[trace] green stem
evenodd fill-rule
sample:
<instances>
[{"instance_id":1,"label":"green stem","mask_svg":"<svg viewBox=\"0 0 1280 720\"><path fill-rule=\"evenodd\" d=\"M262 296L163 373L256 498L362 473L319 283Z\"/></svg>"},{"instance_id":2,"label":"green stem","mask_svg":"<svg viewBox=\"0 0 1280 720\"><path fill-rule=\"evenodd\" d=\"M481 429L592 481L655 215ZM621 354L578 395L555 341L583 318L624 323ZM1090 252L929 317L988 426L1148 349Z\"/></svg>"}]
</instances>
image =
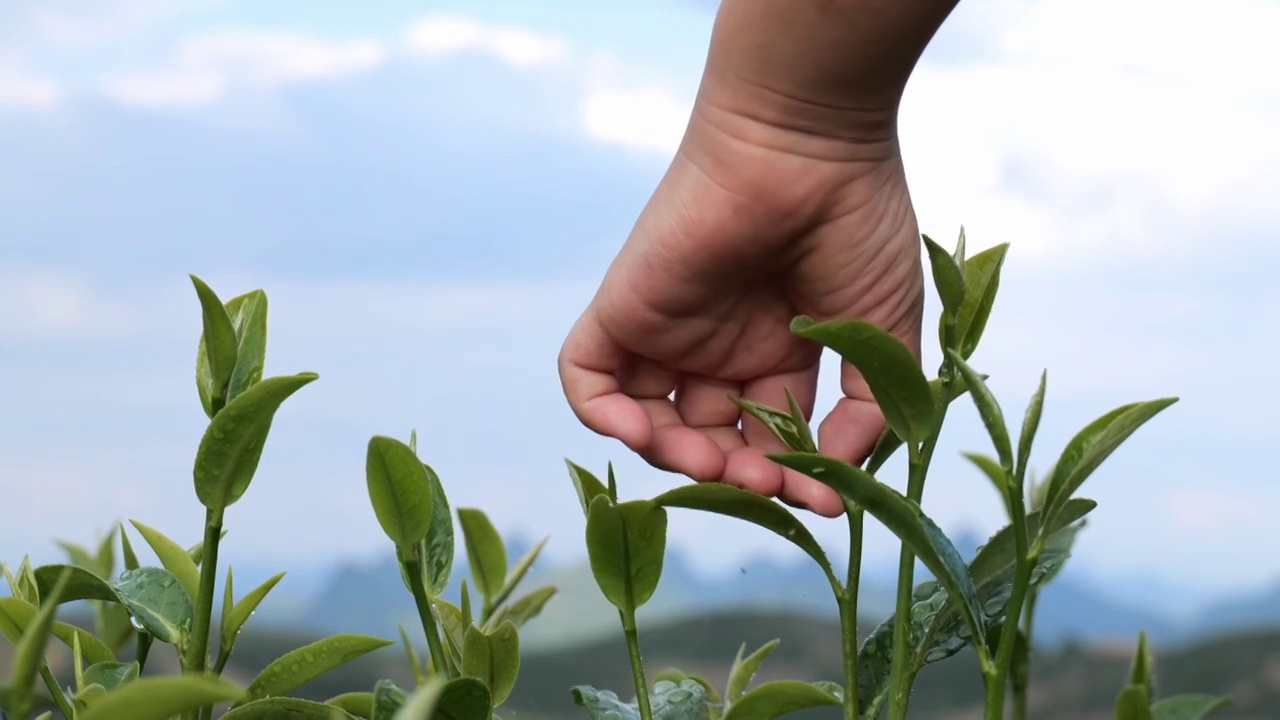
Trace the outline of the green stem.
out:
<instances>
[{"instance_id":1,"label":"green stem","mask_svg":"<svg viewBox=\"0 0 1280 720\"><path fill-rule=\"evenodd\" d=\"M858 629L857 625L864 517L864 511L853 503L845 500L845 511L849 528L849 554L846 581L843 594L837 593L840 614L845 681L844 710L844 720L858 720L859 704L858 679Z\"/></svg>"},{"instance_id":2,"label":"green stem","mask_svg":"<svg viewBox=\"0 0 1280 720\"><path fill-rule=\"evenodd\" d=\"M1013 720L1027 720L1028 707L1027 682L1029 677L1023 676L1013 677ZM1031 588L1026 600L1023 616L1023 629L1022 633L1026 644L1028 653L1032 652L1034 614L1039 592L1039 588Z\"/></svg>"},{"instance_id":3,"label":"green stem","mask_svg":"<svg viewBox=\"0 0 1280 720\"><path fill-rule=\"evenodd\" d=\"M1014 583L1001 634L992 675L988 676L985 710L985 720L1002 720L1006 696L1006 685L1010 670L1024 603L1030 584L1032 568L1037 559L1029 553L1029 537L1024 501L1020 494L1009 498L1014 530L1016 554Z\"/></svg>"},{"instance_id":4,"label":"green stem","mask_svg":"<svg viewBox=\"0 0 1280 720\"><path fill-rule=\"evenodd\" d=\"M144 670L154 638L149 633L143 632L138 632L135 656L135 660L138 664L138 673L140 677Z\"/></svg>"},{"instance_id":5,"label":"green stem","mask_svg":"<svg viewBox=\"0 0 1280 720\"><path fill-rule=\"evenodd\" d=\"M41 663L39 673L64 718L70 719L75 717L75 713L73 708L65 693L55 677L52 673L47 664Z\"/></svg>"},{"instance_id":6,"label":"green stem","mask_svg":"<svg viewBox=\"0 0 1280 720\"><path fill-rule=\"evenodd\" d=\"M453 679L455 674L451 665L447 660L434 612L426 592L422 569L417 557L411 556L407 558L401 558L401 563L410 581L411 589L427 641L432 666L437 675Z\"/></svg>"},{"instance_id":7,"label":"green stem","mask_svg":"<svg viewBox=\"0 0 1280 720\"><path fill-rule=\"evenodd\" d=\"M193 627L184 663L186 672L197 674L203 673L207 667L213 603L216 582L218 551L222 534L223 510L207 509L199 580L198 595L195 601ZM212 704L186 713L183 717L191 720L212 716Z\"/></svg>"},{"instance_id":8,"label":"green stem","mask_svg":"<svg viewBox=\"0 0 1280 720\"><path fill-rule=\"evenodd\" d=\"M620 615L628 648L634 683L636 690L638 707L641 720L652 720L652 712L648 692L648 686L639 645L637 629L634 610L628 611L619 610Z\"/></svg>"}]
</instances>

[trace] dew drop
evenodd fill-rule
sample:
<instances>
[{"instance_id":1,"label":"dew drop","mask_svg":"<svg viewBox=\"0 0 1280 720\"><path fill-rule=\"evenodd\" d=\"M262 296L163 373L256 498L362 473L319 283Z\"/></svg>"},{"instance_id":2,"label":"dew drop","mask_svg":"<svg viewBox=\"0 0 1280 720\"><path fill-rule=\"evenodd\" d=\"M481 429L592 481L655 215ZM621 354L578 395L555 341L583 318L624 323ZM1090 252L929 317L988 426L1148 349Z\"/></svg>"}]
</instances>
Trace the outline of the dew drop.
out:
<instances>
[{"instance_id":1,"label":"dew drop","mask_svg":"<svg viewBox=\"0 0 1280 720\"><path fill-rule=\"evenodd\" d=\"M290 665L290 672L296 673L300 671L301 667L300 663L294 663Z\"/></svg>"},{"instance_id":2,"label":"dew drop","mask_svg":"<svg viewBox=\"0 0 1280 720\"><path fill-rule=\"evenodd\" d=\"M131 614L129 616L129 620L134 629L140 632L144 632L147 630L138 619L137 617Z\"/></svg>"},{"instance_id":3,"label":"dew drop","mask_svg":"<svg viewBox=\"0 0 1280 720\"><path fill-rule=\"evenodd\" d=\"M315 662L315 656L312 652L308 652L304 654L304 662L311 663Z\"/></svg>"}]
</instances>

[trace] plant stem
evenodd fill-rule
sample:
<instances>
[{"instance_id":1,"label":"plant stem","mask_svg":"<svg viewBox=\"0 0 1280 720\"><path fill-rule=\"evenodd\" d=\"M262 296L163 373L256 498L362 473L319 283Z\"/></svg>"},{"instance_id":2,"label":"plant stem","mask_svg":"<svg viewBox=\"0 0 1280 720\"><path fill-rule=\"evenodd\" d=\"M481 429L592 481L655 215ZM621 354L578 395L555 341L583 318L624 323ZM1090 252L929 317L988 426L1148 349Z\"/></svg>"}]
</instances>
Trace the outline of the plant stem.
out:
<instances>
[{"instance_id":1,"label":"plant stem","mask_svg":"<svg viewBox=\"0 0 1280 720\"><path fill-rule=\"evenodd\" d=\"M409 558L401 558L401 563L410 582L411 589L427 641L432 666L438 675L453 679L454 675L452 667L447 661L433 609L427 596L421 567L417 557L410 556Z\"/></svg>"},{"instance_id":2,"label":"plant stem","mask_svg":"<svg viewBox=\"0 0 1280 720\"><path fill-rule=\"evenodd\" d=\"M153 640L153 636L145 632L138 632L135 656L135 660L138 664L138 674L141 676L145 667Z\"/></svg>"},{"instance_id":3,"label":"plant stem","mask_svg":"<svg viewBox=\"0 0 1280 720\"><path fill-rule=\"evenodd\" d=\"M1027 683L1028 677L1013 677L1013 720L1026 720L1028 709ZM1032 648L1032 636L1035 607L1038 600L1039 588L1031 588L1028 593L1023 614L1023 635L1027 648L1029 654Z\"/></svg>"},{"instance_id":4,"label":"plant stem","mask_svg":"<svg viewBox=\"0 0 1280 720\"><path fill-rule=\"evenodd\" d=\"M207 666L210 629L217 570L218 550L222 534L223 510L207 509L199 581L198 596L195 600L193 628L184 664L186 672L198 674L204 672ZM184 717L191 719L212 716L212 705L201 707L198 711L189 711Z\"/></svg>"},{"instance_id":5,"label":"plant stem","mask_svg":"<svg viewBox=\"0 0 1280 720\"><path fill-rule=\"evenodd\" d=\"M849 528L849 554L846 581L843 594L837 594L840 613L845 681L844 704L844 720L858 720L859 704L858 679L858 630L857 626L864 517L864 511L855 504L845 500L845 511Z\"/></svg>"},{"instance_id":6,"label":"plant stem","mask_svg":"<svg viewBox=\"0 0 1280 720\"><path fill-rule=\"evenodd\" d=\"M636 690L639 713L641 720L652 720L652 713L648 693L648 686L640 650L634 610L626 611L619 610L628 647L634 682Z\"/></svg>"},{"instance_id":7,"label":"plant stem","mask_svg":"<svg viewBox=\"0 0 1280 720\"><path fill-rule=\"evenodd\" d=\"M51 695L63 716L68 719L75 717L75 713L65 693L46 663L41 663L39 673Z\"/></svg>"},{"instance_id":8,"label":"plant stem","mask_svg":"<svg viewBox=\"0 0 1280 720\"><path fill-rule=\"evenodd\" d=\"M1025 502L1020 493L1015 497L1009 498L1014 530L1016 554L1014 582L997 651L993 672L987 679L985 714L986 720L1002 720L1006 696L1006 683L1010 672L1023 606L1030 584L1032 568L1036 559L1029 552L1029 535L1026 521Z\"/></svg>"}]
</instances>

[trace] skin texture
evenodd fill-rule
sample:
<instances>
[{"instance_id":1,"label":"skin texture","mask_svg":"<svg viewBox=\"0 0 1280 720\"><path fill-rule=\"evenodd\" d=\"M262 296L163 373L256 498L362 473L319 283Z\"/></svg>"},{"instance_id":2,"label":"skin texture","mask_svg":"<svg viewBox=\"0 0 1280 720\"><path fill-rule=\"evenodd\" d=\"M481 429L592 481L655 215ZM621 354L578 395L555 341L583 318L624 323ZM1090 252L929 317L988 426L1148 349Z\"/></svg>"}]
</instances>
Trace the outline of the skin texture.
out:
<instances>
[{"instance_id":1,"label":"skin texture","mask_svg":"<svg viewBox=\"0 0 1280 720\"><path fill-rule=\"evenodd\" d=\"M558 363L566 398L580 421L593 431L619 440L654 466L704 481L724 481L832 517L843 512L838 496L826 486L766 460L764 453L786 449L757 420L742 417L733 395L784 409L789 387L808 418L813 415L821 349L789 332L789 322L800 313L819 319L860 318L895 334L919 357L924 280L918 227L900 158L896 113L904 86L922 50L956 3L922 0L725 0L718 13L702 82L682 145L591 301L565 341ZM859 372L843 363L840 399L819 424L819 451L857 464L866 458L886 424Z\"/></svg>"}]
</instances>

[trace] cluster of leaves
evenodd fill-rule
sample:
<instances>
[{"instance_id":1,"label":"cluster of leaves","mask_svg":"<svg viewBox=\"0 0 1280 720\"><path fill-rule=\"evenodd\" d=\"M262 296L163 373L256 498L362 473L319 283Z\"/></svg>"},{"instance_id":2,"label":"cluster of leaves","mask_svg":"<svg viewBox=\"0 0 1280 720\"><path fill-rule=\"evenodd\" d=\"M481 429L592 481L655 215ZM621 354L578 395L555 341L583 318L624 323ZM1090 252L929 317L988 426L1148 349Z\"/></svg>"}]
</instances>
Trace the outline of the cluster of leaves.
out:
<instances>
[{"instance_id":1,"label":"cluster of leaves","mask_svg":"<svg viewBox=\"0 0 1280 720\"><path fill-rule=\"evenodd\" d=\"M16 647L13 675L0 689L0 720L50 719L55 713L67 720L208 720L220 706L223 720L311 719L422 720L439 717L488 720L511 692L519 669L518 629L539 612L557 590L549 585L515 599L513 594L542 549L544 541L509 568L502 538L480 509L458 509L473 585L484 601L474 610L465 579L460 608L439 597L450 581L455 550L453 517L440 478L416 455L416 436L407 443L376 436L368 444L366 478L373 511L395 548L406 586L415 599L431 653L425 667L403 626L400 631L416 683L409 692L384 679L372 691L347 693L322 703L287 696L307 682L347 662L392 644L391 640L355 634L338 634L298 648L271 662L244 688L221 677L244 625L285 573L277 574L237 599L231 566L225 572L215 657L210 654L219 544L227 510L245 494L254 478L275 414L286 399L318 377L314 372L264 378L268 299L259 289L223 302L202 280L192 277L204 317L195 370L199 399L209 421L196 455L193 471L194 493L206 510L202 541L188 548L138 520L130 523L154 553L159 565L142 565L123 524L98 542L94 550L60 540L71 562L34 567L26 557L15 570L0 563L11 595L0 599L0 630ZM45 660L51 638L70 647L75 685L62 687ZM86 600L94 610L93 631L54 618L61 604ZM149 649L157 642L175 647L180 674L148 672ZM124 569L117 575L117 540ZM132 657L120 655L133 644Z\"/></svg>"},{"instance_id":2,"label":"cluster of leaves","mask_svg":"<svg viewBox=\"0 0 1280 720\"><path fill-rule=\"evenodd\" d=\"M635 702L622 704L615 694L588 687L574 688L572 697L597 720L753 717L764 720L805 707L842 704L846 720L878 718L886 709L893 720L905 718L912 685L920 669L971 646L978 658L986 691L985 718L1003 718L1011 678L1017 715L1023 718L1035 592L1058 572L1095 501L1076 496L1084 481L1137 429L1177 399L1168 398L1125 405L1098 418L1072 437L1042 484L1027 483L1027 469L1045 398L1045 375L1027 408L1016 444L984 376L969 365L991 314L1008 245L1000 245L967 258L963 230L954 253L924 238L942 308L938 335L944 358L936 379L928 380L906 345L873 325L857 320L814 321L801 316L792 323L793 332L832 350L861 372L886 420L887 428L863 467L819 454L808 420L789 391L786 411L738 398L748 422L760 422L790 449L770 459L835 489L843 499L850 526L850 566L842 583L823 549L795 515L778 503L723 484L679 487L652 499L619 502L611 468L607 487L583 468L570 463L570 473L586 515L586 539L593 572L603 595L617 607L630 648L636 692ZM758 664L737 658L726 695L718 697L704 681L678 673L650 689L636 638L634 611L652 595L660 578L665 547L666 508L680 507L730 516L763 527L799 547L821 567L831 585L842 620L844 683L773 682L745 692L744 667L748 678ZM1010 520L967 562L921 506L924 481L950 403L967 394L973 401L990 436L996 456L966 453L999 494ZM897 610L858 647L854 637L863 516L868 512L903 542ZM1180 697L1150 706L1157 720L1202 718L1225 701L1201 704ZM906 494L877 478L880 467L904 446L909 457ZM918 558L934 577L915 586L911 573ZM1130 686L1125 697L1140 693Z\"/></svg>"}]
</instances>

